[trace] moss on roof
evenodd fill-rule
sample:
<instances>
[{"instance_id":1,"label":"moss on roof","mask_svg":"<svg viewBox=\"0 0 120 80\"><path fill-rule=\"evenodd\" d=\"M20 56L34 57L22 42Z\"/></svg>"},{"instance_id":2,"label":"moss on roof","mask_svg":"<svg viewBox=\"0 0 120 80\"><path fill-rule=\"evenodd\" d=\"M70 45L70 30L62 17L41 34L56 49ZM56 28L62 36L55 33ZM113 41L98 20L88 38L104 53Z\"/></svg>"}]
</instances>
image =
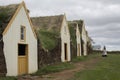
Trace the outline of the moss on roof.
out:
<instances>
[{"instance_id":1,"label":"moss on roof","mask_svg":"<svg viewBox=\"0 0 120 80\"><path fill-rule=\"evenodd\" d=\"M69 25L68 23L70 32L71 41L73 46L76 47L77 42L76 39L76 28L78 27L76 27L78 23L79 32L80 30L80 36L82 33L83 20L74 20L72 21L68 21ZM77 24L76 25L76 23L77 23Z\"/></svg>"},{"instance_id":2,"label":"moss on roof","mask_svg":"<svg viewBox=\"0 0 120 80\"><path fill-rule=\"evenodd\" d=\"M70 34L71 41L73 46L76 47L77 43L76 38L76 24L74 23L68 22L68 23Z\"/></svg>"},{"instance_id":3,"label":"moss on roof","mask_svg":"<svg viewBox=\"0 0 120 80\"><path fill-rule=\"evenodd\" d=\"M64 15L58 15L54 16L50 16L38 17L32 17L31 19L33 23L33 24L36 28L48 30L59 32L60 32L61 23L62 23Z\"/></svg>"},{"instance_id":4,"label":"moss on roof","mask_svg":"<svg viewBox=\"0 0 120 80\"><path fill-rule=\"evenodd\" d=\"M46 50L51 50L55 48L58 42L58 37L59 33L57 33L49 31L43 30L39 30L37 33L38 37L41 42L42 48L44 48Z\"/></svg>"},{"instance_id":5,"label":"moss on roof","mask_svg":"<svg viewBox=\"0 0 120 80\"><path fill-rule=\"evenodd\" d=\"M0 34L2 34L2 33L11 19L15 12L18 7L19 4L11 4L13 5L4 6L0 6Z\"/></svg>"},{"instance_id":6,"label":"moss on roof","mask_svg":"<svg viewBox=\"0 0 120 80\"><path fill-rule=\"evenodd\" d=\"M82 33L83 22L85 21L81 20L74 20L73 22L79 23L78 24L78 25L81 35Z\"/></svg>"},{"instance_id":7,"label":"moss on roof","mask_svg":"<svg viewBox=\"0 0 120 80\"><path fill-rule=\"evenodd\" d=\"M46 50L50 50L54 49L57 45L57 43L60 37L60 32L61 26L63 19L64 15L59 15L57 16L53 16L39 17L35 17L31 18L32 22L35 27L38 39L39 39L41 43L43 48Z\"/></svg>"}]
</instances>

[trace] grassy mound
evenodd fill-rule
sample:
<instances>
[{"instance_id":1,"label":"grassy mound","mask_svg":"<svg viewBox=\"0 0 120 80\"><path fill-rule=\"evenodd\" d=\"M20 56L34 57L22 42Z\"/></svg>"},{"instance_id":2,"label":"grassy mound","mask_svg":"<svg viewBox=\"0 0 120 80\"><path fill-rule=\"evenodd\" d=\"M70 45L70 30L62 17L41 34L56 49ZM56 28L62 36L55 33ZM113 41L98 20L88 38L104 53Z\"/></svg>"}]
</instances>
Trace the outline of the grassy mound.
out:
<instances>
[{"instance_id":1,"label":"grassy mound","mask_svg":"<svg viewBox=\"0 0 120 80\"><path fill-rule=\"evenodd\" d=\"M42 46L45 50L51 50L55 48L58 42L59 34L58 32L49 31L45 30L39 30L38 32L38 36Z\"/></svg>"}]
</instances>

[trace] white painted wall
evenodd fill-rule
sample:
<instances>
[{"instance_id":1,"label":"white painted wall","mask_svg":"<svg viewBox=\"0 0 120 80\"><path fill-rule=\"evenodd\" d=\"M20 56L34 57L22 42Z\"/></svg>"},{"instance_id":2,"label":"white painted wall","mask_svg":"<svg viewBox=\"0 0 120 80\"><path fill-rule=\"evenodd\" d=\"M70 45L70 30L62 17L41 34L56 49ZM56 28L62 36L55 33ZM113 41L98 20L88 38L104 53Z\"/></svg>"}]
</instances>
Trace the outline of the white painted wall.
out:
<instances>
[{"instance_id":1,"label":"white painted wall","mask_svg":"<svg viewBox=\"0 0 120 80\"><path fill-rule=\"evenodd\" d=\"M77 56L81 56L81 41L80 31L78 25L76 27L76 34L77 46ZM80 48L79 51L80 49L80 54L79 52L78 49L79 48ZM78 47L78 44L80 44L80 47Z\"/></svg>"},{"instance_id":2,"label":"white painted wall","mask_svg":"<svg viewBox=\"0 0 120 80\"><path fill-rule=\"evenodd\" d=\"M82 31L82 40L84 41L83 48L83 55L86 56L87 54L87 36L85 28L85 24L83 22Z\"/></svg>"},{"instance_id":3,"label":"white painted wall","mask_svg":"<svg viewBox=\"0 0 120 80\"><path fill-rule=\"evenodd\" d=\"M66 61L70 61L71 60L71 56L70 52L71 54L70 49L70 35L67 22L65 16L63 22L61 29L61 61L64 62L65 62L65 58L64 47L64 43L67 43L67 48L68 54L67 57L68 55L68 60Z\"/></svg>"},{"instance_id":4,"label":"white painted wall","mask_svg":"<svg viewBox=\"0 0 120 80\"><path fill-rule=\"evenodd\" d=\"M15 19L11 25L11 26L7 32L3 37L4 45L4 52L6 61L7 69L7 76L17 76L18 74L18 43L22 43L20 41L20 29L21 25L25 26L26 28L26 42L22 42L25 44L28 44L29 49L28 50L28 73L32 73L37 71L38 67L37 62L37 40L36 40L32 31L31 26L29 22L26 14L25 11L24 7L22 7L17 15Z\"/></svg>"}]
</instances>

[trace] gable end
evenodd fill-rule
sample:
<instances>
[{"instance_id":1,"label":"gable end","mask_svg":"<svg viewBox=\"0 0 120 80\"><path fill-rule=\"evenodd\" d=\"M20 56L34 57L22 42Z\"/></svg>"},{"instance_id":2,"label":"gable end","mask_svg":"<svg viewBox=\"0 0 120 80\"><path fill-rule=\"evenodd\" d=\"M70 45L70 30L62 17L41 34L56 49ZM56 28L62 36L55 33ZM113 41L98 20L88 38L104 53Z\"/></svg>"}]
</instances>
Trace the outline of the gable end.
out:
<instances>
[{"instance_id":1,"label":"gable end","mask_svg":"<svg viewBox=\"0 0 120 80\"><path fill-rule=\"evenodd\" d=\"M33 28L33 26L31 22L30 18L27 11L24 1L18 6L18 7L13 16L9 22L7 26L3 32L2 34L5 35L10 27L15 18L22 7L23 5L24 8L28 19L31 27L32 28L32 32L33 32L35 38L37 39L35 32Z\"/></svg>"}]
</instances>

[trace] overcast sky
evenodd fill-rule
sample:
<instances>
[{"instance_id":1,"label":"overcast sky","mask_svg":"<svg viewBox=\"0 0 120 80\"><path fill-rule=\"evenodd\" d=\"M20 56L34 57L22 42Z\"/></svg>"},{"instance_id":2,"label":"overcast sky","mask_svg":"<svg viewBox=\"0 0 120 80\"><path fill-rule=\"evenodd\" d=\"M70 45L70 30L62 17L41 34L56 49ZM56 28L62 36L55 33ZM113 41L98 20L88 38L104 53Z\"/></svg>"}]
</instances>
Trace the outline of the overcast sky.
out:
<instances>
[{"instance_id":1,"label":"overcast sky","mask_svg":"<svg viewBox=\"0 0 120 80\"><path fill-rule=\"evenodd\" d=\"M30 11L30 16L41 16L56 15L65 13L67 17L68 21L69 20L81 19L85 21L86 27L87 30L90 36L96 43L96 44L105 45L106 45L108 51L109 50L120 50L120 0L25 0L26 5L27 7ZM23 0L0 0L0 5L5 5L13 3L18 3L22 1Z\"/></svg>"}]
</instances>

